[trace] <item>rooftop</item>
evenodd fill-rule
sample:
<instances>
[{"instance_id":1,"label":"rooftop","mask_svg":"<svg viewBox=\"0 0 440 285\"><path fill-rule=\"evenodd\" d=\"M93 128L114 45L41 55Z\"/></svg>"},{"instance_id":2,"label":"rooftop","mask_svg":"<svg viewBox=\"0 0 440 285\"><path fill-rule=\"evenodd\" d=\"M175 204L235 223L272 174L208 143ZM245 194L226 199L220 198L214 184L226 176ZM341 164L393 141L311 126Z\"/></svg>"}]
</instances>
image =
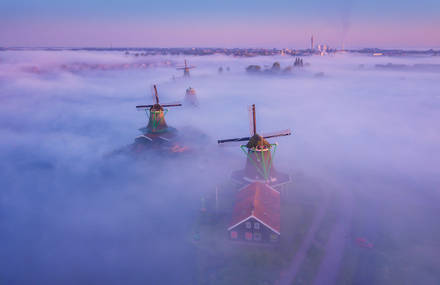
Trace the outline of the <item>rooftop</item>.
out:
<instances>
[{"instance_id":1,"label":"rooftop","mask_svg":"<svg viewBox=\"0 0 440 285\"><path fill-rule=\"evenodd\" d=\"M236 200L230 225L230 229L241 223L251 217L255 218L265 225L280 234L280 193L265 183L258 182L254 182L241 189L237 194Z\"/></svg>"}]
</instances>

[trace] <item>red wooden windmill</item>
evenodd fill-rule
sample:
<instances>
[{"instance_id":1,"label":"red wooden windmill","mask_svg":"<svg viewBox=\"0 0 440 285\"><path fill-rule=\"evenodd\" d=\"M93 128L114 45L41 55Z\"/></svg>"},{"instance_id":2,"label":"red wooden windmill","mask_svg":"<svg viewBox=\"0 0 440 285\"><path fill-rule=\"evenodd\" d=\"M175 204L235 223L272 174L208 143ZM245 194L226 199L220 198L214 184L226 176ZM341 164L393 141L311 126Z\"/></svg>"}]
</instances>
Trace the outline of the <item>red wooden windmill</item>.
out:
<instances>
[{"instance_id":1,"label":"red wooden windmill","mask_svg":"<svg viewBox=\"0 0 440 285\"><path fill-rule=\"evenodd\" d=\"M251 132L250 137L235 138L233 139L218 140L219 144L230 142L241 142L247 141L247 145L242 145L241 148L247 157L245 168L246 169L233 172L231 178L241 184L248 184L254 182L260 182L267 183L274 187L280 186L290 182L290 176L275 170L272 164L273 157L277 147L277 144L270 144L266 139L283 136L291 135L290 129L272 133L261 136L256 131L256 120L255 105L252 105L251 114Z\"/></svg>"}]
</instances>

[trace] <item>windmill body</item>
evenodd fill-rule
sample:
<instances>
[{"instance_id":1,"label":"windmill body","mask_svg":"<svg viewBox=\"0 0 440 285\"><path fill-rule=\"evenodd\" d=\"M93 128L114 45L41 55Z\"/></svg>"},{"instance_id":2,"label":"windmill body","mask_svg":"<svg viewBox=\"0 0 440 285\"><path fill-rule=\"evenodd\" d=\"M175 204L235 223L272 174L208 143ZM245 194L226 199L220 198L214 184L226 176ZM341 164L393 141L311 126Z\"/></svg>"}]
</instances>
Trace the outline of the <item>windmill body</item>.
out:
<instances>
[{"instance_id":1,"label":"windmill body","mask_svg":"<svg viewBox=\"0 0 440 285\"><path fill-rule=\"evenodd\" d=\"M242 170L234 171L230 177L239 184L244 185L255 182L267 183L273 187L278 187L290 182L290 176L281 172L275 170L273 166L273 158L278 144L271 144L266 139L274 137L286 136L291 134L290 130L286 130L263 136L256 133L255 105L252 105L252 126L251 137L247 137L224 140L219 140L218 143L224 143L236 141L247 141L247 145L242 145L241 148L247 157L245 164L245 168Z\"/></svg>"},{"instance_id":2,"label":"windmill body","mask_svg":"<svg viewBox=\"0 0 440 285\"><path fill-rule=\"evenodd\" d=\"M199 104L195 89L190 87L187 89L186 90L185 97L185 101L186 105L198 106Z\"/></svg>"},{"instance_id":3,"label":"windmill body","mask_svg":"<svg viewBox=\"0 0 440 285\"><path fill-rule=\"evenodd\" d=\"M184 77L190 77L189 67L185 67L184 70Z\"/></svg>"},{"instance_id":4,"label":"windmill body","mask_svg":"<svg viewBox=\"0 0 440 285\"><path fill-rule=\"evenodd\" d=\"M269 181L273 180L274 174L275 172L273 168L272 161L272 150L275 150L276 146L275 144L271 144L265 139L256 133L255 135L251 137L249 141L246 145L241 147L244 152L247 156L244 172L245 176L248 180L263 181Z\"/></svg>"},{"instance_id":5,"label":"windmill body","mask_svg":"<svg viewBox=\"0 0 440 285\"><path fill-rule=\"evenodd\" d=\"M154 104L150 109L149 111L149 120L147 126L147 132L150 133L156 133L165 132L168 130L168 126L165 120L165 113L168 111L163 109L163 107L158 104Z\"/></svg>"}]
</instances>

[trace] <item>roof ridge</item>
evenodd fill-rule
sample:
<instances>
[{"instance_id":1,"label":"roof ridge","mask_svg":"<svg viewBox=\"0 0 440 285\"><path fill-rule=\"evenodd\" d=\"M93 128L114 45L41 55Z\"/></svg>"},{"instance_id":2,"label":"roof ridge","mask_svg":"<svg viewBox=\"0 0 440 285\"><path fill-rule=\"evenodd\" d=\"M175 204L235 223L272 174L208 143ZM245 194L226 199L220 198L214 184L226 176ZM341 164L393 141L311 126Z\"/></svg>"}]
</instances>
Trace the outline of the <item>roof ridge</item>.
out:
<instances>
[{"instance_id":1,"label":"roof ridge","mask_svg":"<svg viewBox=\"0 0 440 285\"><path fill-rule=\"evenodd\" d=\"M254 203L254 210L256 207L256 205L258 201L258 199L260 195L260 186L258 183L256 188L255 186L255 191L254 200L253 205Z\"/></svg>"},{"instance_id":2,"label":"roof ridge","mask_svg":"<svg viewBox=\"0 0 440 285\"><path fill-rule=\"evenodd\" d=\"M254 211L256 208L259 196L260 185L258 184L257 184L255 189L255 193L253 203L253 209L251 213L254 214Z\"/></svg>"}]
</instances>

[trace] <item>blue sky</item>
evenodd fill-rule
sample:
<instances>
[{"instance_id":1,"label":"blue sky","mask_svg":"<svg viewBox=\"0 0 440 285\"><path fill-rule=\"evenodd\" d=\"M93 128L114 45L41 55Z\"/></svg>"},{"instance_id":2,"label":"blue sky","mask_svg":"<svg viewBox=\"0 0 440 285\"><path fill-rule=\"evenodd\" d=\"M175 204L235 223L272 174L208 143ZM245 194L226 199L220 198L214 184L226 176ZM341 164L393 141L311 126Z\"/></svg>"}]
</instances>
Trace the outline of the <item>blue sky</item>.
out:
<instances>
[{"instance_id":1,"label":"blue sky","mask_svg":"<svg viewBox=\"0 0 440 285\"><path fill-rule=\"evenodd\" d=\"M190 46L194 44L206 46L235 46L285 46L300 47L311 34L316 34L319 40L334 45L339 45L343 40L347 46L384 46L429 47L440 46L440 37L436 30L439 24L440 1L434 0L411 1L407 0L369 1L351 1L347 0L325 1L232 1L201 1L197 0L181 1L159 1L121 0L111 1L97 0L93 1L37 0L20 1L2 0L0 4L0 46L65 46L82 44L93 46L106 46L110 41L116 45L137 46Z\"/></svg>"}]
</instances>

